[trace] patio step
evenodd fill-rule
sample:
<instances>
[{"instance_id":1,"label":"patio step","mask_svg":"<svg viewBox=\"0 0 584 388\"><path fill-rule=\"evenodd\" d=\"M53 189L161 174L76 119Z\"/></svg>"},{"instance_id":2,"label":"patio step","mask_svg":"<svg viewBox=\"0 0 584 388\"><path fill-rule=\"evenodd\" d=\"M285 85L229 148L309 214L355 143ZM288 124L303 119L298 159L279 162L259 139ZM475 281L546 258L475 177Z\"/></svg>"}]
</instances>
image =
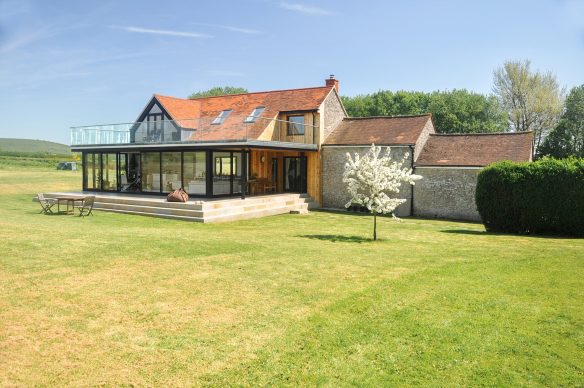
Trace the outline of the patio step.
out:
<instances>
[{"instance_id":1,"label":"patio step","mask_svg":"<svg viewBox=\"0 0 584 388\"><path fill-rule=\"evenodd\" d=\"M278 194L249 197L245 199L237 198L215 199L204 200L198 199L192 199L185 203L175 202L166 202L165 197L149 196L115 195L97 193L95 197L94 209L98 210L128 214L132 214L199 222L220 222L240 220L293 212L303 214L318 206L307 194ZM46 193L46 198L52 198L62 195L71 195L75 193ZM88 193L76 193L77 195L88 195Z\"/></svg>"}]
</instances>

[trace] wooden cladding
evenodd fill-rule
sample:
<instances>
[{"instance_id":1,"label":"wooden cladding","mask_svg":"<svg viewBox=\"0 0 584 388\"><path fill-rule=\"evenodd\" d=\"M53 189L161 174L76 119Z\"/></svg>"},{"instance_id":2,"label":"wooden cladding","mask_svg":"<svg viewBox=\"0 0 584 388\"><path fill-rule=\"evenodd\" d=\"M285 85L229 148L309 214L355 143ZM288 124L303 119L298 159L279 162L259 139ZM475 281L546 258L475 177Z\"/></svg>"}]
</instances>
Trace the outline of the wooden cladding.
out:
<instances>
[{"instance_id":1,"label":"wooden cladding","mask_svg":"<svg viewBox=\"0 0 584 388\"><path fill-rule=\"evenodd\" d=\"M306 157L307 163L307 193L316 201L320 203L320 180L319 157L319 152L282 151L276 150L254 150L250 151L250 167L249 176L259 179L266 179L271 181L275 175L277 178L276 185L276 192L284 192L284 157L295 157L302 156ZM276 175L273 170L275 166L277 168Z\"/></svg>"}]
</instances>

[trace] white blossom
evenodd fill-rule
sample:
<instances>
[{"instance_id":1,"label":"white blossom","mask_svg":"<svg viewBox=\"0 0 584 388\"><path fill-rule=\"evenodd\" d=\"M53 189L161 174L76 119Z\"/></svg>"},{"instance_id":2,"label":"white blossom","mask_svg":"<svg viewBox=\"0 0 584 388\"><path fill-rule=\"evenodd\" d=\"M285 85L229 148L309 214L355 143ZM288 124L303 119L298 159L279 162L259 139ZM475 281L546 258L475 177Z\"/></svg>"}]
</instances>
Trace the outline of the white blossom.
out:
<instances>
[{"instance_id":1,"label":"white blossom","mask_svg":"<svg viewBox=\"0 0 584 388\"><path fill-rule=\"evenodd\" d=\"M350 201L344 206L348 207L355 204L362 205L375 215L391 213L401 204L407 201L396 197L403 183L414 185L416 180L421 180L421 176L412 174L412 169L404 166L409 156L407 152L401 161L393 161L390 155L390 147L387 148L385 154L381 156L381 148L372 144L370 150L362 157L356 153L353 158L348 152L343 178L343 182L347 184L347 189L351 197Z\"/></svg>"}]
</instances>

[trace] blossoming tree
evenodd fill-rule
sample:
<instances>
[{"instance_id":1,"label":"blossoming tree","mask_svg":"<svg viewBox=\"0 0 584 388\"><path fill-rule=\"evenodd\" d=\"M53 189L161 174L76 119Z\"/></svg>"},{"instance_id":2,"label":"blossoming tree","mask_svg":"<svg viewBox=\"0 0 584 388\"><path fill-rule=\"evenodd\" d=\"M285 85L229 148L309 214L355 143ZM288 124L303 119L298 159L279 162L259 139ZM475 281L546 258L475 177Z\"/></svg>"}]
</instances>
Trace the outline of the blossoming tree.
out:
<instances>
[{"instance_id":1,"label":"blossoming tree","mask_svg":"<svg viewBox=\"0 0 584 388\"><path fill-rule=\"evenodd\" d=\"M349 207L356 204L364 206L373 214L374 220L373 239L377 240L376 225L376 218L378 214L392 213L393 217L397 219L393 212L399 205L407 201L394 195L400 193L400 188L403 183L414 185L416 180L421 180L421 176L412 174L412 169L403 166L409 156L407 152L401 161L392 160L389 146L386 150L385 154L381 155L381 148L373 145L363 157L356 153L353 158L348 152L343 178L343 182L347 184L347 189L351 197L349 202L344 206Z\"/></svg>"}]
</instances>

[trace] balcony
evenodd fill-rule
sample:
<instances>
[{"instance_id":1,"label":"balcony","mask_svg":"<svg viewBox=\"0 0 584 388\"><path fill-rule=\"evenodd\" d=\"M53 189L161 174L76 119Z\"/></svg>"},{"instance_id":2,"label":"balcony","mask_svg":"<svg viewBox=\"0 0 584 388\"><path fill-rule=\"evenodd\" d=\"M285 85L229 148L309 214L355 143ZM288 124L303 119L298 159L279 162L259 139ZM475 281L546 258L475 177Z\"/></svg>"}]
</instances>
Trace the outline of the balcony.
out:
<instances>
[{"instance_id":1,"label":"balcony","mask_svg":"<svg viewBox=\"0 0 584 388\"><path fill-rule=\"evenodd\" d=\"M217 124L216 120L203 118L198 119L164 120L90 126L72 127L70 133L71 147L75 149L85 149L94 146L117 146L126 145L143 146L156 145L200 145L238 143L276 143L280 146L309 145L317 146L318 126L307 124L300 125L296 122L258 117L228 117L224 122Z\"/></svg>"}]
</instances>

